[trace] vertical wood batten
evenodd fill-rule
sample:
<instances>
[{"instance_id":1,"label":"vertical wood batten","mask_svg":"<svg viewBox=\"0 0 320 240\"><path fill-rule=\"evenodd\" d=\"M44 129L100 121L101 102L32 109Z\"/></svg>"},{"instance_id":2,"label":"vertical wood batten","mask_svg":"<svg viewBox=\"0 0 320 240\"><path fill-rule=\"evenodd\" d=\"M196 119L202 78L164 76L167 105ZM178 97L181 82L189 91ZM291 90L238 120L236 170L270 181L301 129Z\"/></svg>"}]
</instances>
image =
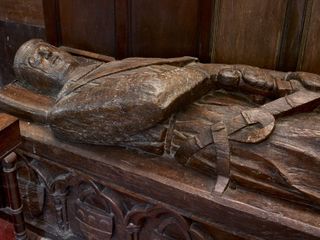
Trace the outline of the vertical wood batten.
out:
<instances>
[{"instance_id":1,"label":"vertical wood batten","mask_svg":"<svg viewBox=\"0 0 320 240\"><path fill-rule=\"evenodd\" d=\"M220 16L220 8L221 0L215 0L214 3L214 5L212 9L213 12L212 17L212 22L211 33L212 31L211 49L210 54L211 62L215 62L216 61L215 56L216 58L216 46L218 30Z\"/></svg>"},{"instance_id":2,"label":"vertical wood batten","mask_svg":"<svg viewBox=\"0 0 320 240\"><path fill-rule=\"evenodd\" d=\"M212 18L212 14L214 2L213 0L200 0L199 3L200 4L199 11L199 20L198 27L199 31L198 48L198 56L201 62L210 62L210 44L212 35L211 28Z\"/></svg>"},{"instance_id":3,"label":"vertical wood batten","mask_svg":"<svg viewBox=\"0 0 320 240\"><path fill-rule=\"evenodd\" d=\"M284 71L295 71L297 67L299 55L300 50L302 42L302 35L306 14L307 4L308 0L292 0L287 3L286 17L283 31L283 35L279 57L277 65L277 69Z\"/></svg>"},{"instance_id":4,"label":"vertical wood batten","mask_svg":"<svg viewBox=\"0 0 320 240\"><path fill-rule=\"evenodd\" d=\"M116 57L121 59L131 55L130 52L129 39L130 33L129 25L130 17L129 12L130 14L129 8L131 0L116 0L115 3L115 35Z\"/></svg>"},{"instance_id":5,"label":"vertical wood batten","mask_svg":"<svg viewBox=\"0 0 320 240\"><path fill-rule=\"evenodd\" d=\"M307 7L306 14L306 18L304 26L302 41L301 47L298 64L298 70L317 73L320 73L320 49L319 45L320 39L320 0L310 0Z\"/></svg>"},{"instance_id":6,"label":"vertical wood batten","mask_svg":"<svg viewBox=\"0 0 320 240\"><path fill-rule=\"evenodd\" d=\"M60 20L60 16L59 1L57 0L43 0L43 10L45 26L46 40L51 44L58 46L60 45L62 41L61 37Z\"/></svg>"}]
</instances>

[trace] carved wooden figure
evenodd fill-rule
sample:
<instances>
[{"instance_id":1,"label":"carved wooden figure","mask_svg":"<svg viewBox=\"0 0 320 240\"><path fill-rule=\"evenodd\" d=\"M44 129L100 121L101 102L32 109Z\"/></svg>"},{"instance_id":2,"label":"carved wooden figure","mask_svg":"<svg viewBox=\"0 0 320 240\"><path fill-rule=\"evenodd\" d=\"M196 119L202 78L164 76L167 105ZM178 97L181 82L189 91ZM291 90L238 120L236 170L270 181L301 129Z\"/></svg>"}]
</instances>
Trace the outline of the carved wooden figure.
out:
<instances>
[{"instance_id":1,"label":"carved wooden figure","mask_svg":"<svg viewBox=\"0 0 320 240\"><path fill-rule=\"evenodd\" d=\"M210 176L215 180L211 191L215 194L222 194L229 187L230 179L238 184L265 194L310 206L320 206L320 83L320 76L303 72L280 72L242 65L202 64L192 57L185 57L166 59L144 58L130 58L119 61L103 62L73 56L61 49L52 46L41 40L30 40L21 47L16 54L14 66L17 77L17 81L3 88L0 93L0 106L2 110L30 121L47 124L57 138L63 141L89 144L121 147L127 151L135 151L142 155L157 155L164 159L171 159ZM61 212L61 226L68 226L67 221ZM64 198L58 197L60 208L64 209ZM86 217L79 212L79 221L85 221ZM105 215L103 221L107 223L111 220ZM107 228L102 234L108 236ZM87 229L85 234L90 234L91 229ZM86 208L79 203L79 209ZM62 190L60 196L66 193Z\"/></svg>"},{"instance_id":2,"label":"carved wooden figure","mask_svg":"<svg viewBox=\"0 0 320 240\"><path fill-rule=\"evenodd\" d=\"M319 117L317 109L320 101L320 76L303 72L285 73L239 65L200 64L192 57L161 59L131 58L107 63L97 62L81 62L71 55L40 40L30 40L19 49L16 55L14 66L18 79L15 85L2 89L1 102L2 108L7 111L35 119L40 119L49 125L57 137L69 141L103 145L114 145L138 149L148 153L161 155L172 158L183 164L206 172L213 176L218 176L215 191L222 193L227 185L231 175L244 184L251 184L263 190L298 199L303 198L320 203L319 156ZM13 99L6 96L6 91L12 91L12 87L25 89L52 99L51 105L43 112L22 99Z\"/></svg>"}]
</instances>

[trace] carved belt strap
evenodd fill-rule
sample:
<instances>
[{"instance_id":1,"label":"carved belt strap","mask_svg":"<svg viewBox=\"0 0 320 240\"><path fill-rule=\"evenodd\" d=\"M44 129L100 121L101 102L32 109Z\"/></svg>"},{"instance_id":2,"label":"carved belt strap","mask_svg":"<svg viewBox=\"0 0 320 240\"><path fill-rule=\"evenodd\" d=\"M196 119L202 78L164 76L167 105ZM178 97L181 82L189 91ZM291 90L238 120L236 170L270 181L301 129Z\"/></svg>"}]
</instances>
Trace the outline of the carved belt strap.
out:
<instances>
[{"instance_id":1,"label":"carved belt strap","mask_svg":"<svg viewBox=\"0 0 320 240\"><path fill-rule=\"evenodd\" d=\"M212 135L216 152L216 160L217 180L214 191L218 193L223 193L227 186L229 182L230 176L230 150L229 139L241 142L253 143L258 142L263 140L270 135L275 125L275 120L273 116L268 112L262 109L253 109L246 111L244 111L239 115L234 118L229 122L225 123L221 121L211 126ZM264 127L257 129L249 129L245 127L256 123L260 123Z\"/></svg>"},{"instance_id":2,"label":"carved belt strap","mask_svg":"<svg viewBox=\"0 0 320 240\"><path fill-rule=\"evenodd\" d=\"M216 151L216 156L217 180L214 191L218 193L223 193L229 183L230 175L230 152L229 139L240 142L249 143L257 143L266 139L272 132L275 126L275 117L300 107L320 101L320 93L305 91L300 91L287 96L283 97L264 105L259 108L242 111L241 114L232 119L228 122L218 122L211 127L214 144ZM263 128L247 128L249 126L260 122Z\"/></svg>"},{"instance_id":3,"label":"carved belt strap","mask_svg":"<svg viewBox=\"0 0 320 240\"><path fill-rule=\"evenodd\" d=\"M273 130L275 126L275 120L274 116L267 111L263 109L255 108L257 109L251 109L246 111L242 111L241 114L237 116L227 123L228 127L228 131L229 139L240 142L249 143L254 143L261 142L269 136ZM259 123L264 127L260 128L256 128L252 129L246 127L250 125L257 124L255 123Z\"/></svg>"},{"instance_id":4,"label":"carved belt strap","mask_svg":"<svg viewBox=\"0 0 320 240\"><path fill-rule=\"evenodd\" d=\"M230 148L228 138L228 134L226 126L222 121L219 122L211 126L212 135L216 152L216 163L217 179L216 184L214 190L216 192L222 194L226 188L229 182L230 176Z\"/></svg>"},{"instance_id":5,"label":"carved belt strap","mask_svg":"<svg viewBox=\"0 0 320 240\"><path fill-rule=\"evenodd\" d=\"M303 90L304 91L299 91L287 96L283 97L271 102L261 106L261 108L269 112L274 116L283 115L283 114L298 108L301 107L305 107L306 105L315 103L319 104L320 102L320 93L311 91Z\"/></svg>"},{"instance_id":6,"label":"carved belt strap","mask_svg":"<svg viewBox=\"0 0 320 240\"><path fill-rule=\"evenodd\" d=\"M266 139L272 132L275 126L275 117L280 116L291 111L309 104L320 102L320 93L308 91L300 91L284 97L283 97L271 102L264 105L259 108L244 111L240 114L227 123L229 139L240 142L249 143L257 143L262 141ZM260 123L263 127L259 129L251 129L246 127L256 123Z\"/></svg>"}]
</instances>

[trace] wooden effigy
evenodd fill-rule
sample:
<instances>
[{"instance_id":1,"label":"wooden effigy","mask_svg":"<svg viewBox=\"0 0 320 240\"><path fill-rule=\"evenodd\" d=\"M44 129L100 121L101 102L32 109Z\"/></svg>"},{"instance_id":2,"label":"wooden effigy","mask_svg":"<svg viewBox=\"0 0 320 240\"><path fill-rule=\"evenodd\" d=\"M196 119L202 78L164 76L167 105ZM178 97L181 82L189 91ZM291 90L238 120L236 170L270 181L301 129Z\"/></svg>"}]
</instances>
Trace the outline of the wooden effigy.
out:
<instances>
[{"instance_id":1,"label":"wooden effigy","mask_svg":"<svg viewBox=\"0 0 320 240\"><path fill-rule=\"evenodd\" d=\"M2 89L0 93L0 108L4 111L24 119L21 123L23 143L18 152L20 157L20 188L23 195L26 219L35 228L53 238L84 239L318 239L320 235L319 205L320 195L319 155L320 145L320 76L302 72L285 73L242 65L200 64L195 58L187 57L169 59L131 58L119 61L104 62L82 57L73 56L40 40L31 40L23 45L16 54L15 69L18 80Z\"/></svg>"}]
</instances>

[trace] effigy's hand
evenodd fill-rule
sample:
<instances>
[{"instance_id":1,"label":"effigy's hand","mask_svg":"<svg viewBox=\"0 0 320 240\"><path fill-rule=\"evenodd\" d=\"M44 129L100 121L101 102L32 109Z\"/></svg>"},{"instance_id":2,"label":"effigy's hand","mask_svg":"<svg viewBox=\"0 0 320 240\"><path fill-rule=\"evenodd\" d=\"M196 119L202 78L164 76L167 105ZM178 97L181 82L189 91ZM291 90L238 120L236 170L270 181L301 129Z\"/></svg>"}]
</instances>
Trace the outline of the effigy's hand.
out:
<instances>
[{"instance_id":1,"label":"effigy's hand","mask_svg":"<svg viewBox=\"0 0 320 240\"><path fill-rule=\"evenodd\" d=\"M293 87L294 88L297 90L302 90L306 89L311 91L315 91L319 92L320 90L320 76L316 74L304 72L289 72L286 77L286 81L289 81Z\"/></svg>"},{"instance_id":2,"label":"effigy's hand","mask_svg":"<svg viewBox=\"0 0 320 240\"><path fill-rule=\"evenodd\" d=\"M235 91L239 91L250 96L254 95L263 98L268 98L275 99L286 96L298 91L305 90L320 92L320 76L315 74L303 72L294 72L284 73L271 70L262 69L255 67L239 65L236 65L231 67L222 69L218 72L216 80L218 86L226 90Z\"/></svg>"},{"instance_id":3,"label":"effigy's hand","mask_svg":"<svg viewBox=\"0 0 320 240\"><path fill-rule=\"evenodd\" d=\"M242 73L242 82L240 82L240 88L245 89L254 93L257 94L264 96L270 96L274 95L274 91L276 87L275 78L268 74L264 71L260 69L252 68L246 68Z\"/></svg>"},{"instance_id":4,"label":"effigy's hand","mask_svg":"<svg viewBox=\"0 0 320 240\"><path fill-rule=\"evenodd\" d=\"M226 90L239 91L250 96L259 96L262 98L268 97L271 98L276 98L292 92L292 89L290 83L284 80L285 75L278 77L276 77L270 73L273 71L247 66L236 66L228 68L222 69L217 75L217 82L218 86Z\"/></svg>"}]
</instances>

